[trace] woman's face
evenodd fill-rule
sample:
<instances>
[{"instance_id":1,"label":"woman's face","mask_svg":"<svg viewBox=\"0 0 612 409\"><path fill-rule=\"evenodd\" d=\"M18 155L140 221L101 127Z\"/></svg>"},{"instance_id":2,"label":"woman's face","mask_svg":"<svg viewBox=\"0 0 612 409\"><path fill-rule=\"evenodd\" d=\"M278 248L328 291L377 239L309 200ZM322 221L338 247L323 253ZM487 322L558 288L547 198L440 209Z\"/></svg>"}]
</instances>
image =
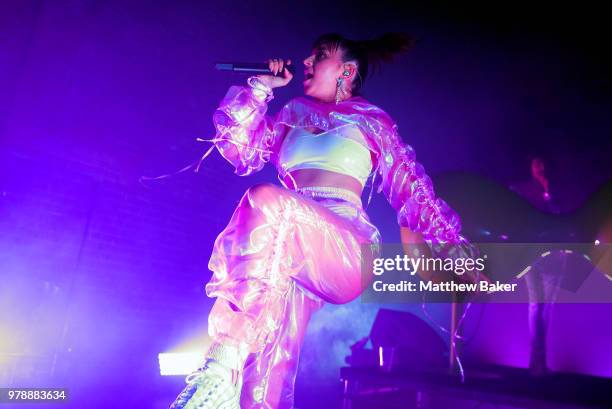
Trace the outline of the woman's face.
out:
<instances>
[{"instance_id":1,"label":"woman's face","mask_svg":"<svg viewBox=\"0 0 612 409\"><path fill-rule=\"evenodd\" d=\"M330 102L335 100L337 85L337 79L341 77L345 79L346 84L344 86L348 92L351 88L351 81L355 74L355 63L346 63L342 61L342 51L338 48L333 49L326 45L322 45L312 51L311 55L306 58L303 62L305 67L304 72L305 79L303 83L305 95L311 96L326 102ZM346 71L350 72L347 77L342 74Z\"/></svg>"}]
</instances>

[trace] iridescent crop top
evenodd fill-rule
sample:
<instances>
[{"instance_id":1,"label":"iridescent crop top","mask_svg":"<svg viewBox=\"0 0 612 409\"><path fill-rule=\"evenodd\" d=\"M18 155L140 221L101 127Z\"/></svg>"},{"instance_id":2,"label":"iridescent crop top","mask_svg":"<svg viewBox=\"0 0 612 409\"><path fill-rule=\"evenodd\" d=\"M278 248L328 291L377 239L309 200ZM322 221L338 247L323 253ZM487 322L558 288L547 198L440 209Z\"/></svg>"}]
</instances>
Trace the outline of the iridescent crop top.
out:
<instances>
[{"instance_id":1,"label":"iridescent crop top","mask_svg":"<svg viewBox=\"0 0 612 409\"><path fill-rule=\"evenodd\" d=\"M346 124L318 134L311 133L303 127L292 127L285 137L280 148L278 160L279 167L285 172L301 169L319 169L331 171L354 177L364 186L373 168L371 154L363 135L357 126L353 124Z\"/></svg>"}]
</instances>

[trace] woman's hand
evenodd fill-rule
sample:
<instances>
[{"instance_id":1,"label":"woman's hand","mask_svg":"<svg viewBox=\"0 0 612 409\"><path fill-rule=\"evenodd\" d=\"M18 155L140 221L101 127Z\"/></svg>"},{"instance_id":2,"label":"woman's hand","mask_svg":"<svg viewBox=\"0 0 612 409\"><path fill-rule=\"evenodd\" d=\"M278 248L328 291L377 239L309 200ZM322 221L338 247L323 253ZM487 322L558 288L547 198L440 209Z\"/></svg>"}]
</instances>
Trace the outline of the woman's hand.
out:
<instances>
[{"instance_id":1,"label":"woman's hand","mask_svg":"<svg viewBox=\"0 0 612 409\"><path fill-rule=\"evenodd\" d=\"M431 253L424 240L421 233L415 232L405 227L400 226L400 235L403 249L405 254L411 257L417 258L423 255L427 258L431 258ZM434 277L434 273L423 268L421 268L416 272L422 281L428 281L441 282L440 275L438 277Z\"/></svg>"},{"instance_id":2,"label":"woman's hand","mask_svg":"<svg viewBox=\"0 0 612 409\"><path fill-rule=\"evenodd\" d=\"M270 69L275 75L258 75L257 78L264 84L271 88L271 89L285 86L292 80L293 76L286 67L292 64L290 58L285 63L282 59L272 59L267 61ZM282 73L282 76L277 76L278 73Z\"/></svg>"}]
</instances>

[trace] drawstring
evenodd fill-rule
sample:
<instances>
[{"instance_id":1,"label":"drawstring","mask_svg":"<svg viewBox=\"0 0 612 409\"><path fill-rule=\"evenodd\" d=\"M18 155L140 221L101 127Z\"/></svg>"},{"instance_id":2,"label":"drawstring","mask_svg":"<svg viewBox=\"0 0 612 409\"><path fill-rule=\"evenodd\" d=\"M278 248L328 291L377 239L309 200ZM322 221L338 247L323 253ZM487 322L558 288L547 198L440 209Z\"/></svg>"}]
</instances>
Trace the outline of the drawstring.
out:
<instances>
[{"instance_id":1,"label":"drawstring","mask_svg":"<svg viewBox=\"0 0 612 409\"><path fill-rule=\"evenodd\" d=\"M281 177L281 174L279 173L278 172L277 177L280 182L283 186L284 187L289 190L298 190L298 186L296 181L292 175L291 176L291 172L288 172L284 171L284 167L283 170L285 174ZM293 184L294 189L289 188L286 184L283 179L285 176L289 176Z\"/></svg>"},{"instance_id":2,"label":"drawstring","mask_svg":"<svg viewBox=\"0 0 612 409\"><path fill-rule=\"evenodd\" d=\"M370 182L371 182L370 189L366 206L366 210L368 208L372 198L374 186L378 170L378 166L377 165L377 169L374 170L373 175Z\"/></svg>"},{"instance_id":3,"label":"drawstring","mask_svg":"<svg viewBox=\"0 0 612 409\"><path fill-rule=\"evenodd\" d=\"M216 146L214 143L214 139L210 140L204 140L200 138L197 138L196 141L201 142L209 142L213 143L209 148L203 155L199 160L196 167L195 166L194 172L199 172L200 167L202 163L210 154Z\"/></svg>"},{"instance_id":4,"label":"drawstring","mask_svg":"<svg viewBox=\"0 0 612 409\"><path fill-rule=\"evenodd\" d=\"M368 199L366 205L366 211L369 206L372 198L374 187L377 175L380 168L380 158L377 158L377 165L373 172L368 176L369 179L371 175L370 184L370 191L368 197Z\"/></svg>"},{"instance_id":5,"label":"drawstring","mask_svg":"<svg viewBox=\"0 0 612 409\"><path fill-rule=\"evenodd\" d=\"M142 176L139 177L139 183L148 188L147 184L144 182L147 181L160 180L173 176L177 175L186 171L192 168L198 164L198 162L195 162L181 169L180 170L170 174L166 174L154 177Z\"/></svg>"},{"instance_id":6,"label":"drawstring","mask_svg":"<svg viewBox=\"0 0 612 409\"><path fill-rule=\"evenodd\" d=\"M214 148L216 143L225 141L230 143L236 146L252 150L259 152L272 154L273 152L272 150L254 147L250 145L241 143L232 139L225 138L219 137L208 139L197 138L196 141L199 142L209 142L213 144L208 150L202 157L199 161L197 167L196 172L198 171L200 166L203 161L210 153Z\"/></svg>"},{"instance_id":7,"label":"drawstring","mask_svg":"<svg viewBox=\"0 0 612 409\"><path fill-rule=\"evenodd\" d=\"M283 187L289 190L291 190L286 184L279 173L278 175L277 173L277 178Z\"/></svg>"},{"instance_id":8,"label":"drawstring","mask_svg":"<svg viewBox=\"0 0 612 409\"><path fill-rule=\"evenodd\" d=\"M216 146L216 143L225 141L233 144L239 147L246 148L265 153L273 153L271 150L253 147L246 144L241 143L234 140L220 137L217 137L209 139L196 138L196 142L208 142L213 144L206 151L201 158L194 162L175 172L154 177L142 176L138 180L143 186L148 187L144 182L147 181L162 180L185 172L193 168L195 173L198 173L203 162L212 152Z\"/></svg>"}]
</instances>

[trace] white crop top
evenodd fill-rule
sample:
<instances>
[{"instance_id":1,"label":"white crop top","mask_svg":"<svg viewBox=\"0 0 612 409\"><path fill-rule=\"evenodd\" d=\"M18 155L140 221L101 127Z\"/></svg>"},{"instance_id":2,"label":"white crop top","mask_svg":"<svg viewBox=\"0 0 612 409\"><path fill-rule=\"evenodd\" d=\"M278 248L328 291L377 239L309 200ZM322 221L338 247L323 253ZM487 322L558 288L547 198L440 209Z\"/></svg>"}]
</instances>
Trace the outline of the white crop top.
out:
<instances>
[{"instance_id":1,"label":"white crop top","mask_svg":"<svg viewBox=\"0 0 612 409\"><path fill-rule=\"evenodd\" d=\"M319 169L332 171L354 177L364 186L372 170L373 166L370 151L362 133L355 124L347 124L315 135L302 127L292 127L285 137L279 152L279 165L284 172L300 169Z\"/></svg>"}]
</instances>

